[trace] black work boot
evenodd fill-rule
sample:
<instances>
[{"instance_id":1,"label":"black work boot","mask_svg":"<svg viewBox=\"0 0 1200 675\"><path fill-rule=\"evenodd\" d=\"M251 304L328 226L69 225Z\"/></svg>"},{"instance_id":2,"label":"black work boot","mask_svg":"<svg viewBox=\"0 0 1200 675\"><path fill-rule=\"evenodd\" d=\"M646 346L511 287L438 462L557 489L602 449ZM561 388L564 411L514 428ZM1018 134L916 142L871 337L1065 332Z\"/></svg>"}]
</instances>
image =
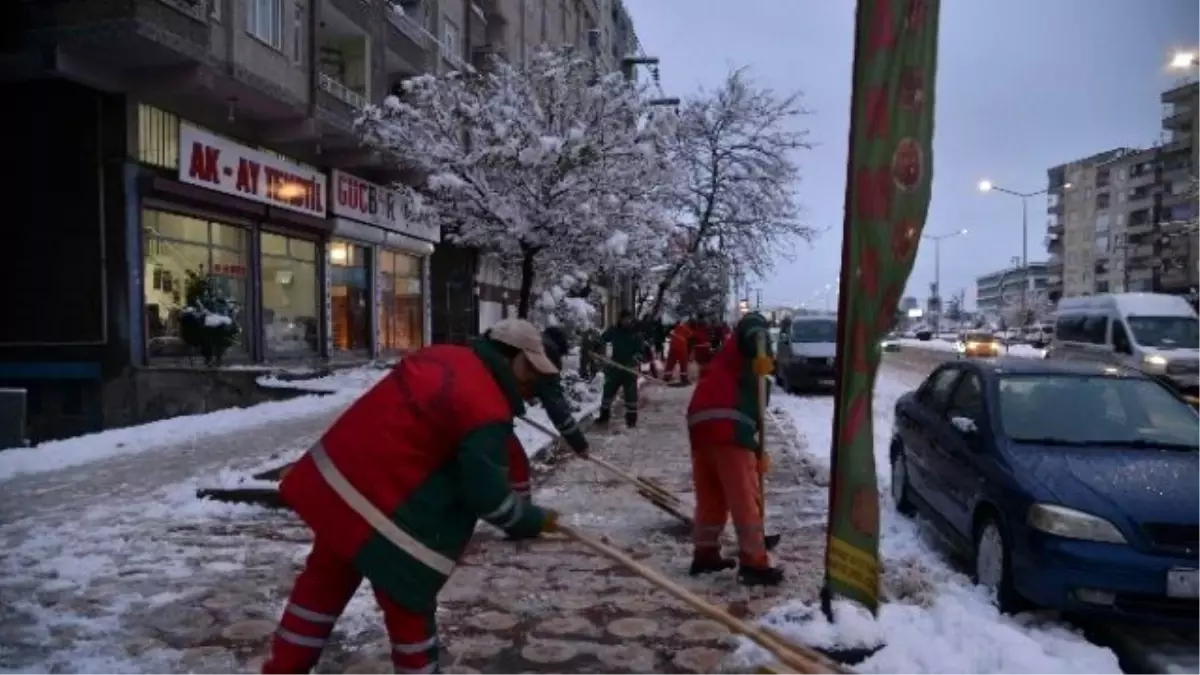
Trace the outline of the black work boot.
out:
<instances>
[{"instance_id":1,"label":"black work boot","mask_svg":"<svg viewBox=\"0 0 1200 675\"><path fill-rule=\"evenodd\" d=\"M636 412L625 412L625 422L627 427L632 429L632 428L636 427L638 416Z\"/></svg>"},{"instance_id":2,"label":"black work boot","mask_svg":"<svg viewBox=\"0 0 1200 675\"><path fill-rule=\"evenodd\" d=\"M689 576L696 576L724 571L735 568L737 565L736 561L730 558L722 558L719 551L699 553L694 554L692 562L689 570Z\"/></svg>"},{"instance_id":3,"label":"black work boot","mask_svg":"<svg viewBox=\"0 0 1200 675\"><path fill-rule=\"evenodd\" d=\"M595 425L606 425L610 420L611 412L609 408L601 408L599 412L595 421Z\"/></svg>"},{"instance_id":4,"label":"black work boot","mask_svg":"<svg viewBox=\"0 0 1200 675\"><path fill-rule=\"evenodd\" d=\"M737 575L739 582L746 586L778 586L784 579L784 574L781 569L770 567L753 567L742 564L739 567Z\"/></svg>"}]
</instances>

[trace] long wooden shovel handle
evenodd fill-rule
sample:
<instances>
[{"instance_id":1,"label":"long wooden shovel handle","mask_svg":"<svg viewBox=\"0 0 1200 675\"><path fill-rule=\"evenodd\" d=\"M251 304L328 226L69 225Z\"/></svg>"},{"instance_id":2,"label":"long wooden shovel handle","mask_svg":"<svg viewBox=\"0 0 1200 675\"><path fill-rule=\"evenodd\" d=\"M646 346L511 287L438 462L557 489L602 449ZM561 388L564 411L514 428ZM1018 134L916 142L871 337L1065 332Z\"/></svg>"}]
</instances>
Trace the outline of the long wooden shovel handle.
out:
<instances>
[{"instance_id":1,"label":"long wooden shovel handle","mask_svg":"<svg viewBox=\"0 0 1200 675\"><path fill-rule=\"evenodd\" d=\"M567 525L559 524L557 530L568 537L615 561L712 619L721 623L735 633L741 634L772 653L784 665L796 673L842 673L847 672L806 647L780 641L757 627L743 621L691 592L665 576L635 560L622 551L604 541L585 534Z\"/></svg>"},{"instance_id":2,"label":"long wooden shovel handle","mask_svg":"<svg viewBox=\"0 0 1200 675\"><path fill-rule=\"evenodd\" d=\"M669 502L674 506L682 506L683 502L679 502L679 497L673 495L659 486L642 479L612 463L601 459L594 455L588 455L588 459L625 480L639 490L651 492L663 501ZM523 416L520 420L551 438L560 438L557 432L547 426Z\"/></svg>"},{"instance_id":3,"label":"long wooden shovel handle","mask_svg":"<svg viewBox=\"0 0 1200 675\"><path fill-rule=\"evenodd\" d=\"M593 462L632 484L639 489L655 495L665 500L677 505L682 505L681 500L676 496L666 491L661 487L640 478L601 458L589 455L588 459Z\"/></svg>"},{"instance_id":4,"label":"long wooden shovel handle","mask_svg":"<svg viewBox=\"0 0 1200 675\"><path fill-rule=\"evenodd\" d=\"M664 385L669 385L666 381L656 377L642 373L630 367L618 363L604 355L593 351L591 355L595 358L611 366L651 382Z\"/></svg>"}]
</instances>

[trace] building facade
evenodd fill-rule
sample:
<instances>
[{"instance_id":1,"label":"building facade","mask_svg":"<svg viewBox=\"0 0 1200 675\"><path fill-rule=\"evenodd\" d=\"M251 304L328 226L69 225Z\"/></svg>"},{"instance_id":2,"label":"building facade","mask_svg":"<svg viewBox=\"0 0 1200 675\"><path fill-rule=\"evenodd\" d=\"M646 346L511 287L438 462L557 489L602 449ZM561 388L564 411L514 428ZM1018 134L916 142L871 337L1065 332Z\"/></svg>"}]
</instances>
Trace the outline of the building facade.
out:
<instances>
[{"instance_id":1,"label":"building facade","mask_svg":"<svg viewBox=\"0 0 1200 675\"><path fill-rule=\"evenodd\" d=\"M1145 291L1177 294L1192 294L1197 286L1196 183L1197 151L1195 120L1197 109L1197 84L1193 82L1175 87L1163 93L1162 141L1148 149L1119 148L1049 169L1047 248L1050 258L1050 286L1052 298L1110 292Z\"/></svg>"},{"instance_id":2,"label":"building facade","mask_svg":"<svg viewBox=\"0 0 1200 675\"><path fill-rule=\"evenodd\" d=\"M138 379L192 363L179 331L186 284L191 275L211 275L239 305L240 339L226 356L226 363L275 365L368 360L402 353L433 341L463 341L512 311L504 296L516 296L516 284L475 252L441 243L440 233L409 221L386 186L406 178L388 158L361 148L352 126L357 113L417 73L449 71L486 55L489 36L531 53L533 43L559 44L593 35L613 54L613 4L594 0L419 0L66 0L52 3L20 3L5 10L28 27L19 43L0 56L6 105L22 132L10 147L27 165L2 185L9 204L14 288L2 301L6 320L0 328L0 385L26 388L32 437L44 439L144 420L150 397ZM537 37L521 23L538 24Z\"/></svg>"},{"instance_id":3,"label":"building facade","mask_svg":"<svg viewBox=\"0 0 1200 675\"><path fill-rule=\"evenodd\" d=\"M975 288L975 305L977 314L993 319L1006 318L1006 314L1019 313L1023 291L1029 308L1037 310L1036 305L1047 297L1049 282L1049 264L1042 262L1030 262L1027 269L1019 265L993 272L977 277Z\"/></svg>"}]
</instances>

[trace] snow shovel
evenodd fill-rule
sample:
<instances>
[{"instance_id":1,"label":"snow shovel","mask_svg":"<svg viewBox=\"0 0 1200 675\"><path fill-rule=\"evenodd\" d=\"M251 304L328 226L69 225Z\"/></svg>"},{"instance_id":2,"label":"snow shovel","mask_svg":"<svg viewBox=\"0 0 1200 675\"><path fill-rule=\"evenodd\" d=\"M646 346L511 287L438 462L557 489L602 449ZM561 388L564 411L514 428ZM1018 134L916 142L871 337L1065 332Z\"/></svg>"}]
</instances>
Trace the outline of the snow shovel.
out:
<instances>
[{"instance_id":1,"label":"snow shovel","mask_svg":"<svg viewBox=\"0 0 1200 675\"><path fill-rule=\"evenodd\" d=\"M273 488L214 488L210 489L197 489L196 494L197 498L228 503L252 505L275 509L288 509L289 507L284 503L278 490Z\"/></svg>"},{"instance_id":2,"label":"snow shovel","mask_svg":"<svg viewBox=\"0 0 1200 675\"><path fill-rule=\"evenodd\" d=\"M611 559L710 618L724 625L733 632L744 636L771 653L790 673L847 673L839 664L830 661L814 650L798 645L735 617L725 610L705 600L658 572L639 562L601 538L595 538L564 524L558 523L556 531Z\"/></svg>"},{"instance_id":3,"label":"snow shovel","mask_svg":"<svg viewBox=\"0 0 1200 675\"><path fill-rule=\"evenodd\" d=\"M758 494L758 504L763 520L764 530L766 525L767 513L765 502L765 472L761 468L762 462L766 455L766 417L767 381L765 376L756 376L757 384L759 442L757 446L756 456L760 467L758 474L759 487ZM764 543L767 550L773 550L780 542L781 534L765 534ZM765 335L759 334L757 341L757 353L760 358L767 354Z\"/></svg>"}]
</instances>

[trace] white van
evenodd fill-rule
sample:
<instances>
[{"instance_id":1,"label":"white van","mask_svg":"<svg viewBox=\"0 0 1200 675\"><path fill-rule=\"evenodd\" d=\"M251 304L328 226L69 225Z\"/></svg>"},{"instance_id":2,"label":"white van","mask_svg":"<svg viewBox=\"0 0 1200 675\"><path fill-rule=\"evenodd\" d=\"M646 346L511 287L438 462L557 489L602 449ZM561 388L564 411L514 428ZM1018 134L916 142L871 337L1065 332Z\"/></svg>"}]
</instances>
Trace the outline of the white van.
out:
<instances>
[{"instance_id":1,"label":"white van","mask_svg":"<svg viewBox=\"0 0 1200 675\"><path fill-rule=\"evenodd\" d=\"M836 377L834 366L837 349L837 319L835 313L823 314L803 314L792 317L790 324L783 324L776 348L776 381L785 392L797 392L822 387L833 387Z\"/></svg>"},{"instance_id":2,"label":"white van","mask_svg":"<svg viewBox=\"0 0 1200 675\"><path fill-rule=\"evenodd\" d=\"M1103 361L1134 368L1169 382L1185 394L1196 396L1200 363L1200 335L1196 313L1184 297L1150 293L1125 293L1065 298L1059 301L1056 312L1054 334L1047 357L1059 359L1086 359Z\"/></svg>"}]
</instances>

